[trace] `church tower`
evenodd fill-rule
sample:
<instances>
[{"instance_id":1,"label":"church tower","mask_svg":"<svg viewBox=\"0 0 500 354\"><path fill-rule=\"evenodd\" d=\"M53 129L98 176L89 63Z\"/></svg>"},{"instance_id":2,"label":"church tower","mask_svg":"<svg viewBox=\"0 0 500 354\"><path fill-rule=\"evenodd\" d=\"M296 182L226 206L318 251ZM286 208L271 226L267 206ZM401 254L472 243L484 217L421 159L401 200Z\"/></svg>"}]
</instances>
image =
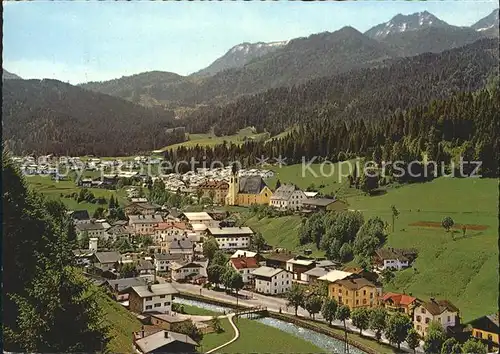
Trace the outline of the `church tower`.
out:
<instances>
[{"instance_id":1,"label":"church tower","mask_svg":"<svg viewBox=\"0 0 500 354\"><path fill-rule=\"evenodd\" d=\"M236 164L233 163L232 167L231 172L229 187L228 193L226 199L226 204L229 205L237 205L237 202L239 190L239 183L238 170Z\"/></svg>"}]
</instances>

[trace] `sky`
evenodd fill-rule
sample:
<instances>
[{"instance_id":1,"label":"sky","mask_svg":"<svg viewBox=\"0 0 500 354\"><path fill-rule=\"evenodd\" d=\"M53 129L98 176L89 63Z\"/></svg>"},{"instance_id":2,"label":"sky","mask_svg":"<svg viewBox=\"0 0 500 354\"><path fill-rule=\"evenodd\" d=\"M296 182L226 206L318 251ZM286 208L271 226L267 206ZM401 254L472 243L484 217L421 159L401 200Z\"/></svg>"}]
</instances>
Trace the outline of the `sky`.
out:
<instances>
[{"instance_id":1,"label":"sky","mask_svg":"<svg viewBox=\"0 0 500 354\"><path fill-rule=\"evenodd\" d=\"M74 84L91 81L101 81L152 70L169 71L184 75L200 70L228 51L233 46L243 42L265 42L286 40L326 31L334 31L348 25L363 32L375 25L389 20L398 13L409 14L426 10L452 25L467 26L488 15L498 6L498 1L362 1L352 2L244 1L199 2L121 1L59 1L53 2L37 0L29 2L3 2L3 68L24 78L52 78Z\"/></svg>"}]
</instances>

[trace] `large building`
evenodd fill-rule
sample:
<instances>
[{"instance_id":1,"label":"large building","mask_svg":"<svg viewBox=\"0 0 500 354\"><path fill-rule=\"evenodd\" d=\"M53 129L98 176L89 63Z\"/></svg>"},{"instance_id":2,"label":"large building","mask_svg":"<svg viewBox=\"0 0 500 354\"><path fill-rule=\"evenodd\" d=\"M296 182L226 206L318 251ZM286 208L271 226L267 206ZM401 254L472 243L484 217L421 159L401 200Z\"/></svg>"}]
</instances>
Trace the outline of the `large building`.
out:
<instances>
[{"instance_id":1,"label":"large building","mask_svg":"<svg viewBox=\"0 0 500 354\"><path fill-rule=\"evenodd\" d=\"M273 268L265 266L256 269L251 273L254 279L255 291L260 293L267 294L275 295L279 294L283 294L289 291L292 284L293 274L283 269L277 268Z\"/></svg>"},{"instance_id":2,"label":"large building","mask_svg":"<svg viewBox=\"0 0 500 354\"><path fill-rule=\"evenodd\" d=\"M499 313L483 316L474 320L469 323L472 328L472 336L478 339L488 346L489 352L498 351L499 345L499 335L500 331L499 322Z\"/></svg>"},{"instance_id":3,"label":"large building","mask_svg":"<svg viewBox=\"0 0 500 354\"><path fill-rule=\"evenodd\" d=\"M214 204L224 205L229 188L229 184L224 181L218 181L208 180L199 185L197 188L203 192L202 198L208 198L212 200Z\"/></svg>"},{"instance_id":4,"label":"large building","mask_svg":"<svg viewBox=\"0 0 500 354\"><path fill-rule=\"evenodd\" d=\"M160 283L162 284L157 284L138 286L134 286L126 290L129 295L129 305L130 311L137 313L150 312L155 311L161 313L172 314L172 295L179 292L169 283Z\"/></svg>"},{"instance_id":5,"label":"large building","mask_svg":"<svg viewBox=\"0 0 500 354\"><path fill-rule=\"evenodd\" d=\"M140 215L129 215L129 224L133 229L134 233L142 235L153 235L156 229L160 223L163 223L163 217L159 214L148 214L144 215L138 214Z\"/></svg>"},{"instance_id":6,"label":"large building","mask_svg":"<svg viewBox=\"0 0 500 354\"><path fill-rule=\"evenodd\" d=\"M284 184L277 188L270 199L270 205L276 208L281 209L298 210L302 209L303 201L307 199L307 197L303 191L299 188L293 184Z\"/></svg>"},{"instance_id":7,"label":"large building","mask_svg":"<svg viewBox=\"0 0 500 354\"><path fill-rule=\"evenodd\" d=\"M431 297L430 301L424 302L415 308L414 313L414 327L419 334L423 337L427 334L429 324L433 321L439 322L445 330L449 327L453 327L457 324L459 324L459 311L457 307L447 300L437 300Z\"/></svg>"},{"instance_id":8,"label":"large building","mask_svg":"<svg viewBox=\"0 0 500 354\"><path fill-rule=\"evenodd\" d=\"M223 228L219 227L217 228L208 228L206 232L207 236L213 236L216 240L221 250L230 250L245 249L249 247L254 233L251 228L247 227L225 227Z\"/></svg>"},{"instance_id":9,"label":"large building","mask_svg":"<svg viewBox=\"0 0 500 354\"><path fill-rule=\"evenodd\" d=\"M364 278L353 275L334 281L328 285L328 293L329 297L335 299L339 304L343 304L347 306L352 310L356 308L364 307L371 308L379 305L379 299L382 292L382 287Z\"/></svg>"},{"instance_id":10,"label":"large building","mask_svg":"<svg viewBox=\"0 0 500 354\"><path fill-rule=\"evenodd\" d=\"M268 205L273 194L269 188L265 183L261 176L248 176L240 178L235 171L230 178L229 189L226 198L226 204L230 205L249 206L255 204L261 204Z\"/></svg>"}]
</instances>

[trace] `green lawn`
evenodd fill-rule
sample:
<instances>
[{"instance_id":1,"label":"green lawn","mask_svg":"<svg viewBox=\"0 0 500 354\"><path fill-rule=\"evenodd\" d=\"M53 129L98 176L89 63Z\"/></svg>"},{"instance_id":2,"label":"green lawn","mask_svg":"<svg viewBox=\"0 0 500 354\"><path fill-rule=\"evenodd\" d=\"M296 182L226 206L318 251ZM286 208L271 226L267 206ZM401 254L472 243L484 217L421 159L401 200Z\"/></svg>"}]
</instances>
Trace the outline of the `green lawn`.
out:
<instances>
[{"instance_id":1,"label":"green lawn","mask_svg":"<svg viewBox=\"0 0 500 354\"><path fill-rule=\"evenodd\" d=\"M498 182L493 179L459 179L443 177L427 183L407 185L391 188L385 194L377 196L366 196L356 190L345 188L345 196L350 209L360 210L366 219L373 216L378 216L391 224L391 205L395 205L400 211L400 215L396 222L395 232L389 234L387 245L394 247L413 247L418 249L419 255L413 267L397 273L395 281L384 290L406 292L425 300L431 297L448 299L460 308L463 321L468 321L488 313L493 313L497 310L498 286ZM300 216L288 216L274 219L252 217L246 221L246 225L263 234L269 244L298 252L306 248L312 249L316 255L322 254L312 245L300 246L298 242L298 232L300 225ZM446 216L451 216L456 224L484 225L489 227L485 230L468 230L464 239L461 230L455 230L455 240L440 227L416 227L409 224L423 221L440 222ZM314 178L300 178L300 166L288 166L277 170L282 183L293 182L302 187L309 185ZM319 178L315 183L317 187L321 179L325 185L322 190L335 188L335 183L326 184L327 180Z\"/></svg>"},{"instance_id":2,"label":"green lawn","mask_svg":"<svg viewBox=\"0 0 500 354\"><path fill-rule=\"evenodd\" d=\"M240 331L240 337L233 343L221 350L225 353L319 353L324 352L324 350L307 341L285 332L258 322L243 318L239 318L235 323Z\"/></svg>"},{"instance_id":3,"label":"green lawn","mask_svg":"<svg viewBox=\"0 0 500 354\"><path fill-rule=\"evenodd\" d=\"M222 314L211 310L209 310L190 305L184 304L180 304L178 305L183 306L185 314L193 315L208 316L217 316Z\"/></svg>"},{"instance_id":4,"label":"green lawn","mask_svg":"<svg viewBox=\"0 0 500 354\"><path fill-rule=\"evenodd\" d=\"M122 306L102 292L101 291L98 301L104 313L103 319L110 327L111 340L107 348L110 353L128 353L132 351L132 332L141 330L141 323L136 317Z\"/></svg>"},{"instance_id":5,"label":"green lawn","mask_svg":"<svg viewBox=\"0 0 500 354\"><path fill-rule=\"evenodd\" d=\"M210 350L219 346L227 342L233 338L235 334L234 330L226 317L225 319L221 319L221 324L225 331L221 333L213 333L205 334L201 342L201 348L203 352ZM225 348L221 351L225 352Z\"/></svg>"},{"instance_id":6,"label":"green lawn","mask_svg":"<svg viewBox=\"0 0 500 354\"><path fill-rule=\"evenodd\" d=\"M221 145L224 141L239 144L243 143L246 139L261 140L265 140L269 138L269 133L256 133L253 128L248 127L240 130L237 134L232 135L228 136L217 136L212 133L200 134L187 134L188 140L184 142L176 144L170 145L162 149L157 150L159 151L163 151L177 148L182 146L185 147L192 147L197 145L204 146L210 146Z\"/></svg>"}]
</instances>

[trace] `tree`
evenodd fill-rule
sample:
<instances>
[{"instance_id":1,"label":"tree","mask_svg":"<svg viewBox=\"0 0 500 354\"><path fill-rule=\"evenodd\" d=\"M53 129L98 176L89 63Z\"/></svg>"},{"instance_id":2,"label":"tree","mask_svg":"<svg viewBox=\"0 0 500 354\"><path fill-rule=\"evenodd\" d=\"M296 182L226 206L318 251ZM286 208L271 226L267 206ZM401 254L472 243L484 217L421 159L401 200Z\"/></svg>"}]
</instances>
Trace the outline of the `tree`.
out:
<instances>
[{"instance_id":1,"label":"tree","mask_svg":"<svg viewBox=\"0 0 500 354\"><path fill-rule=\"evenodd\" d=\"M74 258L71 249L74 244L74 225L63 204L59 201L47 200L39 194L28 189L18 169L13 164L5 149L2 156L2 212L3 230L2 237L3 247L10 251L4 253L2 261L3 269L2 297L3 317L3 349L10 352L95 352L102 351L109 341L108 334L109 329L102 321L103 314L99 305L99 297L103 295L81 273L74 268Z\"/></svg>"},{"instance_id":2,"label":"tree","mask_svg":"<svg viewBox=\"0 0 500 354\"><path fill-rule=\"evenodd\" d=\"M219 246L217 240L213 237L209 237L204 240L203 245L203 254L207 259L212 260L214 257L215 253L219 250Z\"/></svg>"},{"instance_id":3,"label":"tree","mask_svg":"<svg viewBox=\"0 0 500 354\"><path fill-rule=\"evenodd\" d=\"M320 297L315 295L310 295L305 301L305 308L313 319L315 318L315 314L320 312L322 305L322 301Z\"/></svg>"},{"instance_id":4,"label":"tree","mask_svg":"<svg viewBox=\"0 0 500 354\"><path fill-rule=\"evenodd\" d=\"M254 234L250 241L250 249L258 253L263 250L266 244L266 242L263 236L260 232L258 232Z\"/></svg>"},{"instance_id":5,"label":"tree","mask_svg":"<svg viewBox=\"0 0 500 354\"><path fill-rule=\"evenodd\" d=\"M122 263L120 267L120 276L123 278L127 278L136 277L138 274L135 263Z\"/></svg>"},{"instance_id":6,"label":"tree","mask_svg":"<svg viewBox=\"0 0 500 354\"><path fill-rule=\"evenodd\" d=\"M244 284L242 275L239 272L235 271L232 273L231 280L231 288L235 290L237 295L238 295L238 292L243 288Z\"/></svg>"},{"instance_id":7,"label":"tree","mask_svg":"<svg viewBox=\"0 0 500 354\"><path fill-rule=\"evenodd\" d=\"M352 260L353 258L353 254L352 247L350 243L344 243L340 249L339 252L339 257L342 263L343 262L348 262Z\"/></svg>"},{"instance_id":8,"label":"tree","mask_svg":"<svg viewBox=\"0 0 500 354\"><path fill-rule=\"evenodd\" d=\"M89 244L90 238L88 232L89 231L85 231L81 236L78 241L79 247L83 249L87 249L89 248Z\"/></svg>"},{"instance_id":9,"label":"tree","mask_svg":"<svg viewBox=\"0 0 500 354\"><path fill-rule=\"evenodd\" d=\"M108 209L109 210L113 209L118 206L117 203L115 205L115 200L113 195L112 194L109 200Z\"/></svg>"},{"instance_id":10,"label":"tree","mask_svg":"<svg viewBox=\"0 0 500 354\"><path fill-rule=\"evenodd\" d=\"M406 337L406 342L409 348L413 350L414 353L416 353L416 349L419 345L420 341L420 338L418 332L413 328L411 328L408 332L407 336Z\"/></svg>"},{"instance_id":11,"label":"tree","mask_svg":"<svg viewBox=\"0 0 500 354\"><path fill-rule=\"evenodd\" d=\"M485 354L487 353L487 349L485 345L484 345L479 341L472 338L470 338L463 344L462 349L463 353L466 354Z\"/></svg>"},{"instance_id":12,"label":"tree","mask_svg":"<svg viewBox=\"0 0 500 354\"><path fill-rule=\"evenodd\" d=\"M209 193L210 205L213 205L215 202L215 192L214 190L210 190Z\"/></svg>"},{"instance_id":13,"label":"tree","mask_svg":"<svg viewBox=\"0 0 500 354\"><path fill-rule=\"evenodd\" d=\"M370 194L372 194L374 190L378 188L379 175L376 169L372 168L366 168L363 172L360 177L360 187L363 192Z\"/></svg>"},{"instance_id":14,"label":"tree","mask_svg":"<svg viewBox=\"0 0 500 354\"><path fill-rule=\"evenodd\" d=\"M410 319L407 315L397 312L389 317L386 327L385 332L386 337L392 344L396 344L399 351L401 343L405 340L409 330L413 327Z\"/></svg>"},{"instance_id":15,"label":"tree","mask_svg":"<svg viewBox=\"0 0 500 354\"><path fill-rule=\"evenodd\" d=\"M216 333L220 333L224 332L224 328L222 326L220 318L218 316L214 316L211 321L211 325L214 330Z\"/></svg>"},{"instance_id":16,"label":"tree","mask_svg":"<svg viewBox=\"0 0 500 354\"><path fill-rule=\"evenodd\" d=\"M350 308L345 305L340 305L337 309L336 316L335 314L336 319L343 322L344 330L344 341L345 349L347 349L348 343L347 337L347 333L346 320L349 319L350 315Z\"/></svg>"},{"instance_id":17,"label":"tree","mask_svg":"<svg viewBox=\"0 0 500 354\"><path fill-rule=\"evenodd\" d=\"M460 345L456 339L452 337L445 340L441 348L441 354L460 354L462 353L462 349ZM458 352L456 351L459 350Z\"/></svg>"},{"instance_id":18,"label":"tree","mask_svg":"<svg viewBox=\"0 0 500 354\"><path fill-rule=\"evenodd\" d=\"M294 283L291 288L286 295L286 298L288 302L287 306L291 306L294 307L295 311L295 316L297 316L297 312L299 307L304 306L304 297L305 297L303 289L298 284Z\"/></svg>"},{"instance_id":19,"label":"tree","mask_svg":"<svg viewBox=\"0 0 500 354\"><path fill-rule=\"evenodd\" d=\"M351 318L354 326L355 326L360 329L360 335L362 335L362 331L367 329L369 328L370 312L368 309L362 307L356 309L351 312Z\"/></svg>"},{"instance_id":20,"label":"tree","mask_svg":"<svg viewBox=\"0 0 500 354\"><path fill-rule=\"evenodd\" d=\"M183 322L178 326L176 328L176 332L184 334L188 336L198 343L200 343L203 338L203 332L199 329L194 324L191 319L187 321Z\"/></svg>"},{"instance_id":21,"label":"tree","mask_svg":"<svg viewBox=\"0 0 500 354\"><path fill-rule=\"evenodd\" d=\"M280 179L277 179L275 187L275 190L277 190L281 185Z\"/></svg>"},{"instance_id":22,"label":"tree","mask_svg":"<svg viewBox=\"0 0 500 354\"><path fill-rule=\"evenodd\" d=\"M448 216L446 216L442 221L442 225L446 232L449 232L452 227L453 227L454 223L454 222L452 218Z\"/></svg>"},{"instance_id":23,"label":"tree","mask_svg":"<svg viewBox=\"0 0 500 354\"><path fill-rule=\"evenodd\" d=\"M221 282L222 284L222 277L226 269L225 267L217 264L212 264L207 267L207 278L209 282L215 284L217 288Z\"/></svg>"},{"instance_id":24,"label":"tree","mask_svg":"<svg viewBox=\"0 0 500 354\"><path fill-rule=\"evenodd\" d=\"M197 202L199 205L202 197L203 197L204 193L202 189L200 188L199 187L196 191Z\"/></svg>"},{"instance_id":25,"label":"tree","mask_svg":"<svg viewBox=\"0 0 500 354\"><path fill-rule=\"evenodd\" d=\"M400 213L398 209L397 209L395 205L391 205L392 223L392 232L396 231L395 230L395 221L398 217Z\"/></svg>"},{"instance_id":26,"label":"tree","mask_svg":"<svg viewBox=\"0 0 500 354\"><path fill-rule=\"evenodd\" d=\"M329 324L331 327L332 322L335 318L338 305L335 299L331 298L326 298L323 304L321 311L321 313L323 317Z\"/></svg>"},{"instance_id":27,"label":"tree","mask_svg":"<svg viewBox=\"0 0 500 354\"><path fill-rule=\"evenodd\" d=\"M429 325L427 334L424 339L424 344L423 348L425 353L439 353L443 344L446 339L445 333L440 323L433 320Z\"/></svg>"},{"instance_id":28,"label":"tree","mask_svg":"<svg viewBox=\"0 0 500 354\"><path fill-rule=\"evenodd\" d=\"M101 219L105 217L105 209L102 207L98 207L94 212L92 217L95 219Z\"/></svg>"},{"instance_id":29,"label":"tree","mask_svg":"<svg viewBox=\"0 0 500 354\"><path fill-rule=\"evenodd\" d=\"M394 273L391 269L387 268L384 268L380 273L383 278L384 282L385 282L388 284L392 283L393 279L395 278L395 274Z\"/></svg>"},{"instance_id":30,"label":"tree","mask_svg":"<svg viewBox=\"0 0 500 354\"><path fill-rule=\"evenodd\" d=\"M227 265L228 259L224 252L220 250L217 250L214 254L213 258L211 259L210 264L216 264L224 267Z\"/></svg>"}]
</instances>

